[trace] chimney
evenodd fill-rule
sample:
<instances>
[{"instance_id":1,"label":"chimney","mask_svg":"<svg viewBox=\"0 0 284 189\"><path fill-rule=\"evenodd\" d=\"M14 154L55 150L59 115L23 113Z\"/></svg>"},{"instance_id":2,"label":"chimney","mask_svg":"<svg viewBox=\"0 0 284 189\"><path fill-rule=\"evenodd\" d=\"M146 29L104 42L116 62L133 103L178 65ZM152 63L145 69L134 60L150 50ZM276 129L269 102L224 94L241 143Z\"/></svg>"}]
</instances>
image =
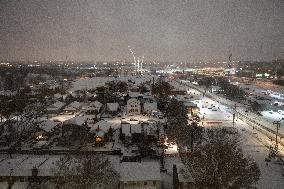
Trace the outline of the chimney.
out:
<instances>
[{"instance_id":1,"label":"chimney","mask_svg":"<svg viewBox=\"0 0 284 189\"><path fill-rule=\"evenodd\" d=\"M37 177L38 173L38 169L35 167L33 167L32 172L32 177Z\"/></svg>"}]
</instances>

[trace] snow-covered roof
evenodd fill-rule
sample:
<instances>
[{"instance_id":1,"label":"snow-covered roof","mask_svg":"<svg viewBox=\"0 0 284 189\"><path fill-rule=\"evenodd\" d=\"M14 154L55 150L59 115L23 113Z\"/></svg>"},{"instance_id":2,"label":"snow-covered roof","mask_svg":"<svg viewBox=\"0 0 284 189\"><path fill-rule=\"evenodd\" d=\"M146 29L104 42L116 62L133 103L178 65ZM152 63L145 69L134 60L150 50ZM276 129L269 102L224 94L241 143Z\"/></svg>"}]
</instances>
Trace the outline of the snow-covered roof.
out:
<instances>
[{"instance_id":1,"label":"snow-covered roof","mask_svg":"<svg viewBox=\"0 0 284 189\"><path fill-rule=\"evenodd\" d=\"M158 162L122 162L118 168L117 172L118 171L120 175L120 180L123 181L145 181L154 180L158 181L161 180L160 170L160 166Z\"/></svg>"},{"instance_id":2,"label":"snow-covered roof","mask_svg":"<svg viewBox=\"0 0 284 189\"><path fill-rule=\"evenodd\" d=\"M63 109L66 111L75 111L81 108L83 104L83 103L75 101L71 103Z\"/></svg>"},{"instance_id":3,"label":"snow-covered roof","mask_svg":"<svg viewBox=\"0 0 284 189\"><path fill-rule=\"evenodd\" d=\"M64 121L63 125L64 123L64 125L68 124L79 125L79 126L83 125L86 121L88 119L82 116L77 116L75 117L74 117L68 120Z\"/></svg>"},{"instance_id":4,"label":"snow-covered roof","mask_svg":"<svg viewBox=\"0 0 284 189\"><path fill-rule=\"evenodd\" d=\"M130 122L123 122L121 125L122 129L122 133L126 135L127 136L131 136L131 134L136 133L141 133L142 131L141 124L139 124L136 120L134 123Z\"/></svg>"},{"instance_id":5,"label":"snow-covered roof","mask_svg":"<svg viewBox=\"0 0 284 189\"><path fill-rule=\"evenodd\" d=\"M98 101L93 101L95 102L92 102L85 106L83 109L88 110L95 110L99 111L103 104Z\"/></svg>"},{"instance_id":6,"label":"snow-covered roof","mask_svg":"<svg viewBox=\"0 0 284 189\"><path fill-rule=\"evenodd\" d=\"M103 137L104 137L105 133L105 132L101 130L97 132L96 131L96 136Z\"/></svg>"},{"instance_id":7,"label":"snow-covered roof","mask_svg":"<svg viewBox=\"0 0 284 189\"><path fill-rule=\"evenodd\" d=\"M41 163L45 161L46 161L47 158L41 157L32 157L34 158L30 158L26 159L22 162L17 165L18 166L13 167L11 171L13 176L27 176L32 175L32 168L40 166Z\"/></svg>"},{"instance_id":8,"label":"snow-covered roof","mask_svg":"<svg viewBox=\"0 0 284 189\"><path fill-rule=\"evenodd\" d=\"M50 106L48 107L47 108L48 111L57 110L61 109L65 104L65 103L58 101L56 102Z\"/></svg>"},{"instance_id":9,"label":"snow-covered roof","mask_svg":"<svg viewBox=\"0 0 284 189\"><path fill-rule=\"evenodd\" d=\"M17 94L17 91L14 91L6 90L4 91L0 91L0 95L7 96L13 96Z\"/></svg>"},{"instance_id":10,"label":"snow-covered roof","mask_svg":"<svg viewBox=\"0 0 284 189\"><path fill-rule=\"evenodd\" d=\"M142 131L141 124L133 124L129 125L131 126L131 133L141 133Z\"/></svg>"},{"instance_id":11,"label":"snow-covered roof","mask_svg":"<svg viewBox=\"0 0 284 189\"><path fill-rule=\"evenodd\" d=\"M91 126L90 133L94 133L98 132L96 131L99 126L99 129L105 132L109 132L108 131L112 124L110 122L103 120L101 120L95 124Z\"/></svg>"},{"instance_id":12,"label":"snow-covered roof","mask_svg":"<svg viewBox=\"0 0 284 189\"><path fill-rule=\"evenodd\" d=\"M126 135L124 136L131 136L130 131L130 124L126 122L121 124L122 132L124 134Z\"/></svg>"},{"instance_id":13,"label":"snow-covered roof","mask_svg":"<svg viewBox=\"0 0 284 189\"><path fill-rule=\"evenodd\" d=\"M64 111L77 111L77 109L71 106L68 106L64 108Z\"/></svg>"},{"instance_id":14,"label":"snow-covered roof","mask_svg":"<svg viewBox=\"0 0 284 189\"><path fill-rule=\"evenodd\" d=\"M118 103L107 103L107 107L108 111L118 111L119 105Z\"/></svg>"},{"instance_id":15,"label":"snow-covered roof","mask_svg":"<svg viewBox=\"0 0 284 189\"><path fill-rule=\"evenodd\" d=\"M128 93L131 98L139 98L137 97L142 96L144 95L138 92L130 92Z\"/></svg>"},{"instance_id":16,"label":"snow-covered roof","mask_svg":"<svg viewBox=\"0 0 284 189\"><path fill-rule=\"evenodd\" d=\"M144 111L145 109L149 110L149 109L153 110L157 110L157 103L155 102L150 103L146 102L145 104L144 102Z\"/></svg>"},{"instance_id":17,"label":"snow-covered roof","mask_svg":"<svg viewBox=\"0 0 284 189\"><path fill-rule=\"evenodd\" d=\"M138 99L134 98L130 98L127 102L127 105L133 104L140 105L140 101Z\"/></svg>"},{"instance_id":18,"label":"snow-covered roof","mask_svg":"<svg viewBox=\"0 0 284 189\"><path fill-rule=\"evenodd\" d=\"M46 120L42 122L41 122L39 126L39 128L40 128L46 131L46 132L50 132L54 127L60 124L60 122L58 122L51 120Z\"/></svg>"},{"instance_id":19,"label":"snow-covered roof","mask_svg":"<svg viewBox=\"0 0 284 189\"><path fill-rule=\"evenodd\" d=\"M78 109L79 108L83 105L81 104L83 103L75 101L71 103L67 106L70 106Z\"/></svg>"},{"instance_id":20,"label":"snow-covered roof","mask_svg":"<svg viewBox=\"0 0 284 189\"><path fill-rule=\"evenodd\" d=\"M37 167L38 171L38 176L51 176L55 175L55 173L57 166L56 162L59 161L61 156L46 156L26 155L18 155L20 156L13 155L13 158L6 158L1 160L0 163L0 176L32 176L32 169ZM0 183L0 189L2 185Z\"/></svg>"}]
</instances>

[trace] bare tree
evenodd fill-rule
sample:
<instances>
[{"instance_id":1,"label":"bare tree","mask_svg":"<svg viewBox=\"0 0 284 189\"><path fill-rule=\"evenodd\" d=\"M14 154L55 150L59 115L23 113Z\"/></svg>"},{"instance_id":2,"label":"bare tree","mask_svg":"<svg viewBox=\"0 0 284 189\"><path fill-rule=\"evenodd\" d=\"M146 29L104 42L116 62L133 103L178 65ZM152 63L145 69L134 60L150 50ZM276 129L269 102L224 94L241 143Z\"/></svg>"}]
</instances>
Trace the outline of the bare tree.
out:
<instances>
[{"instance_id":1,"label":"bare tree","mask_svg":"<svg viewBox=\"0 0 284 189\"><path fill-rule=\"evenodd\" d=\"M57 189L67 189L74 188L79 189L98 188L113 189L117 188L119 180L119 176L117 172L113 169L108 159L103 155L84 155L80 156L73 157L69 156L66 156L60 159L56 164L55 173L56 178L54 181Z\"/></svg>"},{"instance_id":2,"label":"bare tree","mask_svg":"<svg viewBox=\"0 0 284 189\"><path fill-rule=\"evenodd\" d=\"M231 134L226 133L223 129L216 128L207 130L204 134L204 138L203 142L195 147L194 151L183 156L184 162L190 167L196 182L199 187L202 188L218 189L227 188L251 188L259 179L260 171L256 163L250 158L245 157L242 151L239 147L238 137Z\"/></svg>"}]
</instances>

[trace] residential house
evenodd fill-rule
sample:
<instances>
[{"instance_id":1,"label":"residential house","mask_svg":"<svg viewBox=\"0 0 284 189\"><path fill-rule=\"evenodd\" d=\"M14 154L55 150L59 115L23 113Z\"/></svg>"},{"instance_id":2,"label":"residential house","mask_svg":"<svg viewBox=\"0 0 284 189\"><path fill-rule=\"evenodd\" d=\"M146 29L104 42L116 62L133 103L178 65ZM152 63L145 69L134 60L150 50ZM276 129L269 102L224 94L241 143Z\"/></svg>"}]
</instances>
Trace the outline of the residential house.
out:
<instances>
[{"instance_id":1,"label":"residential house","mask_svg":"<svg viewBox=\"0 0 284 189\"><path fill-rule=\"evenodd\" d=\"M143 113L145 114L152 115L153 112L157 112L158 110L157 106L157 102L155 101L151 101L153 102L145 102L143 105Z\"/></svg>"},{"instance_id":2,"label":"residential house","mask_svg":"<svg viewBox=\"0 0 284 189\"><path fill-rule=\"evenodd\" d=\"M143 136L141 123L138 121L132 121L126 122L128 121L122 121L121 124L121 134L125 137L126 141L126 142L133 141L131 142L137 141L141 141Z\"/></svg>"},{"instance_id":3,"label":"residential house","mask_svg":"<svg viewBox=\"0 0 284 189\"><path fill-rule=\"evenodd\" d=\"M109 140L111 136L107 136L108 132L109 134L110 129L114 129L112 128L112 124L104 120L100 120L100 121L93 125L92 125L90 130L89 131L89 132L93 138L94 138L96 142L103 142Z\"/></svg>"},{"instance_id":4,"label":"residential house","mask_svg":"<svg viewBox=\"0 0 284 189\"><path fill-rule=\"evenodd\" d=\"M79 111L83 105L83 103L75 101L73 102L68 105L63 109L64 113L69 114L73 114Z\"/></svg>"},{"instance_id":5,"label":"residential house","mask_svg":"<svg viewBox=\"0 0 284 189\"><path fill-rule=\"evenodd\" d=\"M138 99L134 98L130 98L127 102L127 114L140 114L141 112L141 108L140 101Z\"/></svg>"},{"instance_id":6,"label":"residential house","mask_svg":"<svg viewBox=\"0 0 284 189\"><path fill-rule=\"evenodd\" d=\"M87 105L81 108L84 110L86 110L86 114L96 114L100 113L100 112L102 109L103 104L98 101L93 101L95 102L92 102Z\"/></svg>"},{"instance_id":7,"label":"residential house","mask_svg":"<svg viewBox=\"0 0 284 189\"><path fill-rule=\"evenodd\" d=\"M65 105L65 103L58 101L56 102L48 107L47 107L46 111L47 109L47 113L52 114L60 113L63 108Z\"/></svg>"},{"instance_id":8,"label":"residential house","mask_svg":"<svg viewBox=\"0 0 284 189\"><path fill-rule=\"evenodd\" d=\"M197 116L200 111L200 109L201 108L197 107L197 105L192 102L183 102L184 105L187 110L188 114L191 114L193 116Z\"/></svg>"},{"instance_id":9,"label":"residential house","mask_svg":"<svg viewBox=\"0 0 284 189\"><path fill-rule=\"evenodd\" d=\"M124 162L120 163L116 168L120 176L119 189L141 189L139 188L148 189L161 189L161 183L160 164L157 162Z\"/></svg>"},{"instance_id":10,"label":"residential house","mask_svg":"<svg viewBox=\"0 0 284 189\"><path fill-rule=\"evenodd\" d=\"M75 142L79 140L79 141L83 141L87 136L88 129L87 126L87 118L86 118L82 116L77 116L63 122L62 129L62 137L59 139L62 139L63 144L70 144Z\"/></svg>"},{"instance_id":11,"label":"residential house","mask_svg":"<svg viewBox=\"0 0 284 189\"><path fill-rule=\"evenodd\" d=\"M45 140L49 138L54 134L59 134L59 126L61 123L61 122L50 120L45 120L39 123L38 131L35 132L35 139L38 140Z\"/></svg>"},{"instance_id":12,"label":"residential house","mask_svg":"<svg viewBox=\"0 0 284 189\"><path fill-rule=\"evenodd\" d=\"M110 115L114 116L118 114L120 110L120 107L118 103L107 103L106 106L106 113L110 114Z\"/></svg>"}]
</instances>

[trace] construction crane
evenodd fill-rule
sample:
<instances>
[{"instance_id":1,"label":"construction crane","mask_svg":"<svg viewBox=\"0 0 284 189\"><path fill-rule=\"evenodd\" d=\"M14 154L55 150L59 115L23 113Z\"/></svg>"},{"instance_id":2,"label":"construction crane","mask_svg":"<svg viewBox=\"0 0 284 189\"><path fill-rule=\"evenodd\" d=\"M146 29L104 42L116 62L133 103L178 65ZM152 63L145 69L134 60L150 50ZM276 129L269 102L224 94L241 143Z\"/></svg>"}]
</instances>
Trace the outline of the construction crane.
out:
<instances>
[{"instance_id":1,"label":"construction crane","mask_svg":"<svg viewBox=\"0 0 284 189\"><path fill-rule=\"evenodd\" d=\"M137 75L137 64L135 55L133 51L130 46L128 46L129 50L133 57L134 61L135 71Z\"/></svg>"},{"instance_id":2,"label":"construction crane","mask_svg":"<svg viewBox=\"0 0 284 189\"><path fill-rule=\"evenodd\" d=\"M228 63L227 68L228 66L227 70L228 69L227 73L228 75L228 80L230 83L231 79L231 76L230 78L231 74L231 66L232 68L231 63L232 53L230 53L228 59Z\"/></svg>"}]
</instances>

